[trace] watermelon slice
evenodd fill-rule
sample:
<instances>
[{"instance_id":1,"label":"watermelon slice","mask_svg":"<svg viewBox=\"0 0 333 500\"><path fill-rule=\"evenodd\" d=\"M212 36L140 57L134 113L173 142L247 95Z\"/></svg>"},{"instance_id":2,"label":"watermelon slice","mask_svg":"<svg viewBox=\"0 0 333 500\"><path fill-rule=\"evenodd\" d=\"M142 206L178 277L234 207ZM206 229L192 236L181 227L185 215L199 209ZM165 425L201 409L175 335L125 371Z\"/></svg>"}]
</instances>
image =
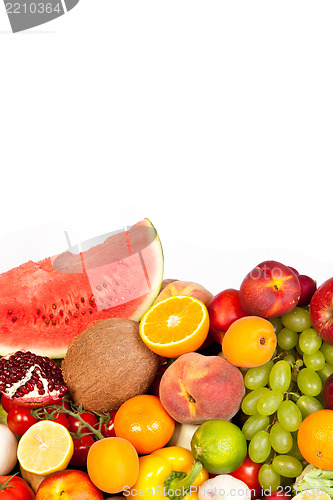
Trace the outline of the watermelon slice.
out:
<instances>
[{"instance_id":1,"label":"watermelon slice","mask_svg":"<svg viewBox=\"0 0 333 500\"><path fill-rule=\"evenodd\" d=\"M63 358L68 347L76 336L94 321L112 317L121 317L139 321L144 312L150 307L159 292L163 276L163 252L157 232L147 218L127 230L109 236L102 243L92 246L87 242L81 245L81 252L75 253L68 251L56 256L37 262L30 261L0 275L0 354L4 355L22 349L53 358ZM82 251L82 247L88 248Z\"/></svg>"}]
</instances>

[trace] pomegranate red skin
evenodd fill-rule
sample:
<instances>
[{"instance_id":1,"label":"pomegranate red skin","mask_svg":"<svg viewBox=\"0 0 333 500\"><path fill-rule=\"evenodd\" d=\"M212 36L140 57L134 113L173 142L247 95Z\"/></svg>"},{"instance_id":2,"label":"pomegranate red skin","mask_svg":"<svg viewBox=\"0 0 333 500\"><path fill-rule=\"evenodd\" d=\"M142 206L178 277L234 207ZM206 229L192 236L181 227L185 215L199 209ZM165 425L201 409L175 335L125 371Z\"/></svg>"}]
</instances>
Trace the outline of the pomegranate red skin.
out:
<instances>
[{"instance_id":1,"label":"pomegranate red skin","mask_svg":"<svg viewBox=\"0 0 333 500\"><path fill-rule=\"evenodd\" d=\"M276 261L265 261L259 264L246 275L240 287L240 301L242 306L248 314L262 317L267 319L277 317L290 312L297 304L299 300L301 291L298 278L294 272L287 266Z\"/></svg>"},{"instance_id":2,"label":"pomegranate red skin","mask_svg":"<svg viewBox=\"0 0 333 500\"><path fill-rule=\"evenodd\" d=\"M301 290L300 297L298 304L298 306L305 306L309 304L310 304L311 299L317 288L317 285L315 280L314 280L310 277L306 275L299 275L298 278L300 285Z\"/></svg>"},{"instance_id":3,"label":"pomegranate red skin","mask_svg":"<svg viewBox=\"0 0 333 500\"><path fill-rule=\"evenodd\" d=\"M309 312L311 321L314 328L322 339L333 346L333 278L330 278L323 283L314 293L310 302Z\"/></svg>"},{"instance_id":4,"label":"pomegranate red skin","mask_svg":"<svg viewBox=\"0 0 333 500\"><path fill-rule=\"evenodd\" d=\"M222 291L213 297L207 305L207 309L209 314L210 326L209 334L217 343L222 343L223 335L234 321L248 315L240 303L239 291L235 289L230 288Z\"/></svg>"}]
</instances>

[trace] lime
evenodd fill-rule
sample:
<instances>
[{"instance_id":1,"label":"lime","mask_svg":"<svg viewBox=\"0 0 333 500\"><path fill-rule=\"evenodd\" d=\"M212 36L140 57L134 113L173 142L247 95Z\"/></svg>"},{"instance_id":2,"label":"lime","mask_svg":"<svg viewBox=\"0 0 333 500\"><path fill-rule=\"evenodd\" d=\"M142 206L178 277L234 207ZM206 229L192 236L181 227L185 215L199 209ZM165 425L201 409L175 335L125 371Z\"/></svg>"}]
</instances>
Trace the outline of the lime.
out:
<instances>
[{"instance_id":1,"label":"lime","mask_svg":"<svg viewBox=\"0 0 333 500\"><path fill-rule=\"evenodd\" d=\"M247 453L247 443L245 437L240 429L236 425L229 421L221 420L208 420L200 425L193 435L191 442L191 447L194 458L202 463L204 467L209 473L216 474L227 474L237 469L243 462Z\"/></svg>"}]
</instances>

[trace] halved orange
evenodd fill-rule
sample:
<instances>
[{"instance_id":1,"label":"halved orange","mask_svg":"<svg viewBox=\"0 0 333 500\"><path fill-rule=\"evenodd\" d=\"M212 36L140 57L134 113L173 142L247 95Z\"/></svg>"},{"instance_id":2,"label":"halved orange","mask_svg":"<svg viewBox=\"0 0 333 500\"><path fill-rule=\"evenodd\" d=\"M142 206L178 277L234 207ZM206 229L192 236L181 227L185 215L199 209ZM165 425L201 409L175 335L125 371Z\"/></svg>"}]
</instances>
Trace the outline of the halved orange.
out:
<instances>
[{"instance_id":1,"label":"halved orange","mask_svg":"<svg viewBox=\"0 0 333 500\"><path fill-rule=\"evenodd\" d=\"M172 358L177 357L183 354L197 350L203 343L208 335L209 327L209 317L207 309L203 302L190 296L182 296L178 295L167 298L154 304L143 316L140 323L140 334L143 341L152 351L162 356Z\"/></svg>"}]
</instances>

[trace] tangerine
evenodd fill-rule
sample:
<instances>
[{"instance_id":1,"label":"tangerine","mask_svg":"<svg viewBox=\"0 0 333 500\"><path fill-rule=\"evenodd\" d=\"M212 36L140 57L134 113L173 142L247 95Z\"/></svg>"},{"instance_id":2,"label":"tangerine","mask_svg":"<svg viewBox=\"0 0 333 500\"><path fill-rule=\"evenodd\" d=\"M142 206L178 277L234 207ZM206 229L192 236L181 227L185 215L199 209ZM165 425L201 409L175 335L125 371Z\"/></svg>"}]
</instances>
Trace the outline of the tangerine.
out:
<instances>
[{"instance_id":1,"label":"tangerine","mask_svg":"<svg viewBox=\"0 0 333 500\"><path fill-rule=\"evenodd\" d=\"M144 394L132 397L123 403L117 411L114 420L114 429L116 436L126 439L133 445L139 454L148 454L165 446L168 442L173 434L175 427L175 420L168 414L157 396Z\"/></svg>"},{"instance_id":2,"label":"tangerine","mask_svg":"<svg viewBox=\"0 0 333 500\"><path fill-rule=\"evenodd\" d=\"M277 339L273 325L267 320L263 318L255 316L247 316L234 321L228 329L223 338L222 345L223 354L230 363L238 367L250 368L260 366L264 364L270 360L276 347Z\"/></svg>"},{"instance_id":3,"label":"tangerine","mask_svg":"<svg viewBox=\"0 0 333 500\"><path fill-rule=\"evenodd\" d=\"M333 470L333 442L332 438L333 432L333 410L327 409L322 409L312 413L305 418L298 429L297 440L299 449L304 459L315 467L327 470Z\"/></svg>"}]
</instances>

